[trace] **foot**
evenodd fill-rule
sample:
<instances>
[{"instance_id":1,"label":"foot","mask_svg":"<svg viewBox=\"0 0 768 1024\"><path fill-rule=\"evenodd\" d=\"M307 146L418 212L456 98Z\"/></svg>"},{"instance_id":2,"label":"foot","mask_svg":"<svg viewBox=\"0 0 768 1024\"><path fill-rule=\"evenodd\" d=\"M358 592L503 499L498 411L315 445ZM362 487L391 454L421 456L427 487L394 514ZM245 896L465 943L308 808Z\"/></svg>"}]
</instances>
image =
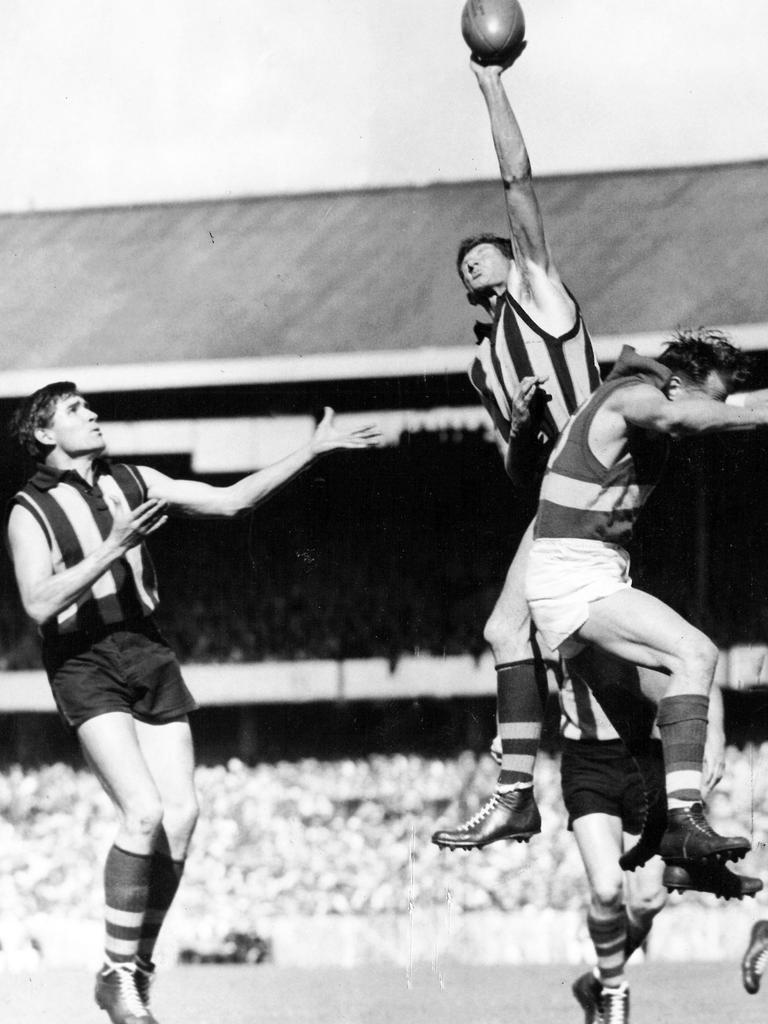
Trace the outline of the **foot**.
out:
<instances>
[{"instance_id":1,"label":"foot","mask_svg":"<svg viewBox=\"0 0 768 1024\"><path fill-rule=\"evenodd\" d=\"M704 815L702 804L697 802L689 806L668 810L667 827L660 844L660 854L668 864L682 864L688 868L688 862L716 861L736 861L742 858L751 848L749 840L743 837L724 837L714 831Z\"/></svg>"},{"instance_id":2,"label":"foot","mask_svg":"<svg viewBox=\"0 0 768 1024\"><path fill-rule=\"evenodd\" d=\"M759 991L761 977L768 962L768 920L760 920L755 923L751 932L749 945L742 960L741 968L744 987L749 994L755 994Z\"/></svg>"},{"instance_id":3,"label":"foot","mask_svg":"<svg viewBox=\"0 0 768 1024\"><path fill-rule=\"evenodd\" d=\"M592 972L587 972L576 979L572 986L572 993L584 1011L584 1024L602 1024L601 1007L600 1001L602 992L602 985Z\"/></svg>"},{"instance_id":4,"label":"foot","mask_svg":"<svg viewBox=\"0 0 768 1024\"><path fill-rule=\"evenodd\" d=\"M97 1005L107 1012L113 1024L158 1024L142 1001L137 984L135 963L116 964L108 960L96 977L95 998Z\"/></svg>"},{"instance_id":5,"label":"foot","mask_svg":"<svg viewBox=\"0 0 768 1024\"><path fill-rule=\"evenodd\" d=\"M626 981L615 987L602 985L600 1001L601 1015L599 1019L600 1024L629 1024L629 1010L630 1002L628 985Z\"/></svg>"},{"instance_id":6,"label":"foot","mask_svg":"<svg viewBox=\"0 0 768 1024\"><path fill-rule=\"evenodd\" d=\"M696 891L710 893L727 900L734 898L741 900L746 896L753 897L764 888L761 879L734 873L721 863L703 864L690 862L684 865L678 864L665 866L662 880L665 887L671 892Z\"/></svg>"},{"instance_id":7,"label":"foot","mask_svg":"<svg viewBox=\"0 0 768 1024\"><path fill-rule=\"evenodd\" d=\"M526 841L541 831L541 819L533 794L532 787L501 793L496 791L472 818L454 830L439 830L432 835L432 842L442 848L465 849L481 848L494 842L506 839L520 841Z\"/></svg>"}]
</instances>

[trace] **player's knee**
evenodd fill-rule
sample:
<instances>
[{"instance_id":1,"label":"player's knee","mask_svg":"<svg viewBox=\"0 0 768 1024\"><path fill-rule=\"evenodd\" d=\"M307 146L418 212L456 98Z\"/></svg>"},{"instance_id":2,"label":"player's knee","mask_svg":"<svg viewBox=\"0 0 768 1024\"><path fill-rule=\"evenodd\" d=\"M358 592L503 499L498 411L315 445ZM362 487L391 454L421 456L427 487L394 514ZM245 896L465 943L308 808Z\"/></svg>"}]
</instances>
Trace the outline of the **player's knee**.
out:
<instances>
[{"instance_id":1,"label":"player's knee","mask_svg":"<svg viewBox=\"0 0 768 1024\"><path fill-rule=\"evenodd\" d=\"M613 915L621 909L624 897L623 890L623 881L620 873L605 873L594 878L592 882L592 897L591 901L593 914L601 915Z\"/></svg>"},{"instance_id":2,"label":"player's knee","mask_svg":"<svg viewBox=\"0 0 768 1024\"><path fill-rule=\"evenodd\" d=\"M509 662L530 659L532 655L530 640L530 620L521 621L507 617L494 611L488 620L484 628L484 639L491 648L497 662Z\"/></svg>"},{"instance_id":3,"label":"player's knee","mask_svg":"<svg viewBox=\"0 0 768 1024\"><path fill-rule=\"evenodd\" d=\"M685 673L694 685L700 683L703 690L707 690L714 673L718 657L718 649L704 634L697 631L681 641L677 654L683 664Z\"/></svg>"},{"instance_id":4,"label":"player's knee","mask_svg":"<svg viewBox=\"0 0 768 1024\"><path fill-rule=\"evenodd\" d=\"M172 850L176 850L186 847L195 829L199 815L199 807L195 796L191 795L184 800L167 803L163 811L162 824Z\"/></svg>"},{"instance_id":5,"label":"player's knee","mask_svg":"<svg viewBox=\"0 0 768 1024\"><path fill-rule=\"evenodd\" d=\"M148 795L138 795L129 801L122 809L123 826L132 836L150 838L156 834L160 827L163 817L163 808L159 799Z\"/></svg>"},{"instance_id":6,"label":"player's knee","mask_svg":"<svg viewBox=\"0 0 768 1024\"><path fill-rule=\"evenodd\" d=\"M640 893L633 893L627 907L629 916L638 921L647 922L662 910L666 902L667 894L663 887L659 886Z\"/></svg>"}]
</instances>

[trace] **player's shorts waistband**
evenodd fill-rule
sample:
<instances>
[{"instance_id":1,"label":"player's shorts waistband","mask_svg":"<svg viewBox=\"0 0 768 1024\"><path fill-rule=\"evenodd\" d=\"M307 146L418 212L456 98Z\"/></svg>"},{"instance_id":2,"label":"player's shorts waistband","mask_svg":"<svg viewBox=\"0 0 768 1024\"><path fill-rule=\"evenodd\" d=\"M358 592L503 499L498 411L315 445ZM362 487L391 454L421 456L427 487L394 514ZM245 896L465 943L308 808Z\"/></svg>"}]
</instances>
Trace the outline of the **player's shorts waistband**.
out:
<instances>
[{"instance_id":1,"label":"player's shorts waistband","mask_svg":"<svg viewBox=\"0 0 768 1024\"><path fill-rule=\"evenodd\" d=\"M596 739L577 739L561 737L561 751L565 753L606 761L610 761L630 757L627 748L621 739L600 740Z\"/></svg>"},{"instance_id":2,"label":"player's shorts waistband","mask_svg":"<svg viewBox=\"0 0 768 1024\"><path fill-rule=\"evenodd\" d=\"M45 654L68 657L87 649L97 642L117 633L140 633L154 638L159 636L159 630L153 617L148 615L125 619L112 623L105 623L88 630L58 635L43 636L43 650Z\"/></svg>"}]
</instances>

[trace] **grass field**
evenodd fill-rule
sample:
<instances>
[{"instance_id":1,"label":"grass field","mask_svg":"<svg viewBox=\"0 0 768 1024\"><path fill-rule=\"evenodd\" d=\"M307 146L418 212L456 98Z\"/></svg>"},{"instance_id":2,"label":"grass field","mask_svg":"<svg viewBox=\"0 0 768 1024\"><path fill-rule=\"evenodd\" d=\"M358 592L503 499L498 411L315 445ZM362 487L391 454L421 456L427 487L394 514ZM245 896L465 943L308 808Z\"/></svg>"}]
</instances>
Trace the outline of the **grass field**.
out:
<instances>
[{"instance_id":1,"label":"grass field","mask_svg":"<svg viewBox=\"0 0 768 1024\"><path fill-rule=\"evenodd\" d=\"M581 1024L583 1017L570 992L574 967L471 967L445 964L439 974L427 964L415 966L410 977L400 968L293 970L270 967L192 967L169 969L159 980L152 1005L160 1024L412 1024L546 1024L571 1021ZM632 1024L764 1024L768 1016L768 990L749 997L742 988L737 964L727 963L683 965L650 963L631 968ZM0 975L0 1019L6 1024L108 1024L108 1019L91 1000L92 978L84 972L50 972L30 975Z\"/></svg>"}]
</instances>

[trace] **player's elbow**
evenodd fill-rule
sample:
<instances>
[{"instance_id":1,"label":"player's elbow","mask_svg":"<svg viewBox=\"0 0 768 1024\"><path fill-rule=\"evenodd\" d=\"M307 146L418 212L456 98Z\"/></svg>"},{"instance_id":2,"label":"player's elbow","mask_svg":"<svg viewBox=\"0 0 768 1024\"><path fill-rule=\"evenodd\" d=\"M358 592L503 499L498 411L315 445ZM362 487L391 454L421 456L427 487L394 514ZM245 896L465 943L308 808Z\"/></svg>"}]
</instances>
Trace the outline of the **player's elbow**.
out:
<instances>
[{"instance_id":1,"label":"player's elbow","mask_svg":"<svg viewBox=\"0 0 768 1024\"><path fill-rule=\"evenodd\" d=\"M217 512L215 514L221 518L233 519L245 516L253 507L253 503L249 501L234 488L228 488L227 493L222 495L220 499Z\"/></svg>"},{"instance_id":2,"label":"player's elbow","mask_svg":"<svg viewBox=\"0 0 768 1024\"><path fill-rule=\"evenodd\" d=\"M635 421L637 425L658 433L664 434L673 437L683 436L687 433L685 417L679 414L672 403L668 403L668 405L657 411L647 418L642 417Z\"/></svg>"},{"instance_id":3,"label":"player's elbow","mask_svg":"<svg viewBox=\"0 0 768 1024\"><path fill-rule=\"evenodd\" d=\"M42 598L31 597L22 601L27 614L37 626L41 627L55 616L57 610L50 602Z\"/></svg>"}]
</instances>

